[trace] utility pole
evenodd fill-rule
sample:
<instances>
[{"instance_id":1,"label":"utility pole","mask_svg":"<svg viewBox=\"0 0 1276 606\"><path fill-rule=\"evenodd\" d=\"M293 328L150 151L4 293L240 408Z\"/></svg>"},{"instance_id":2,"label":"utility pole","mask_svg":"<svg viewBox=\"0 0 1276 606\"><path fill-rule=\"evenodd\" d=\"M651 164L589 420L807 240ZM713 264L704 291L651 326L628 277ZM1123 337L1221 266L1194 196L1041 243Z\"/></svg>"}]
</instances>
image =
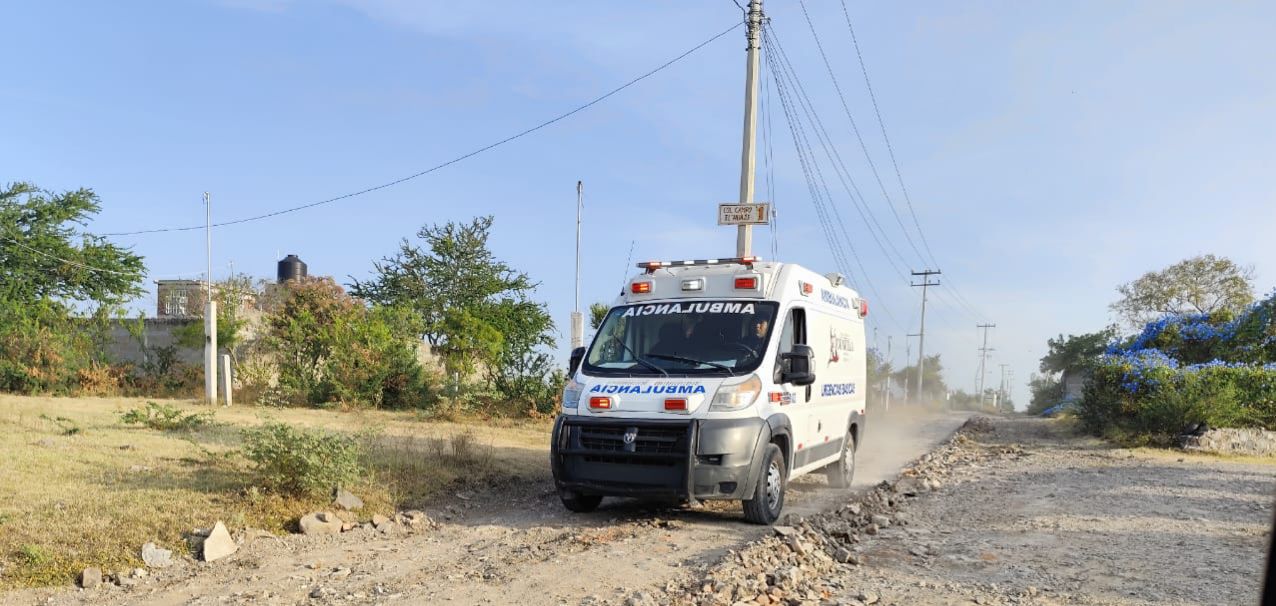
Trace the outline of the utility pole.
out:
<instances>
[{"instance_id":1,"label":"utility pole","mask_svg":"<svg viewBox=\"0 0 1276 606\"><path fill-rule=\"evenodd\" d=\"M994 350L987 347L988 331L991 328L995 328L996 324L977 324L977 329L981 329L984 331L983 338L983 345L980 349L979 382L978 391L980 404L982 405L984 401L984 386L986 374L985 370L987 357L988 353Z\"/></svg>"},{"instance_id":2,"label":"utility pole","mask_svg":"<svg viewBox=\"0 0 1276 606\"><path fill-rule=\"evenodd\" d=\"M922 293L919 338L919 350L917 370L917 388L915 396L919 404L924 393L924 358L925 354L924 345L926 304L927 300L927 288L931 286L937 286L941 283L937 279L931 283L930 276L943 274L938 270L924 270L920 272L916 271L910 272L914 276L921 276L922 284L910 283L914 287L922 287Z\"/></svg>"},{"instance_id":3,"label":"utility pole","mask_svg":"<svg viewBox=\"0 0 1276 606\"><path fill-rule=\"evenodd\" d=\"M905 343L906 348L905 357L905 365L911 358L911 338L920 337L920 333L907 333ZM904 379L903 383L905 404L909 397L909 388L907 378L907 373L903 373ZM900 371L906 370L906 367Z\"/></svg>"},{"instance_id":4,"label":"utility pole","mask_svg":"<svg viewBox=\"0 0 1276 606\"><path fill-rule=\"evenodd\" d=\"M1007 379L1007 369L1009 365L1003 363L999 364L1000 370L1000 380L998 392L999 394L999 402L1005 401L1007 395L1006 391L1007 385L1006 381Z\"/></svg>"},{"instance_id":5,"label":"utility pole","mask_svg":"<svg viewBox=\"0 0 1276 606\"><path fill-rule=\"evenodd\" d=\"M740 204L753 204L755 181L755 141L760 40L762 21L762 0L750 0L747 18L747 59L743 144L740 189ZM750 256L752 243L752 225L738 225L736 257Z\"/></svg>"},{"instance_id":6,"label":"utility pole","mask_svg":"<svg viewBox=\"0 0 1276 606\"><path fill-rule=\"evenodd\" d=\"M890 403L890 375L888 374L883 382L883 412L889 411ZM891 351L892 347L892 335L887 335L887 368L891 368L891 366L893 359Z\"/></svg>"},{"instance_id":7,"label":"utility pole","mask_svg":"<svg viewBox=\"0 0 1276 606\"><path fill-rule=\"evenodd\" d=\"M575 349L583 346L583 316L580 305L581 245L581 217L583 205L583 182L578 180L577 187L576 232L575 286L575 305L571 317L571 347Z\"/></svg>"},{"instance_id":8,"label":"utility pole","mask_svg":"<svg viewBox=\"0 0 1276 606\"><path fill-rule=\"evenodd\" d=\"M217 402L217 329L216 304L213 294L213 280L211 254L211 194L204 191L203 199L206 210L206 252L207 262L206 285L206 301L204 313L205 341L204 363L205 369L205 393L207 403L214 406Z\"/></svg>"}]
</instances>

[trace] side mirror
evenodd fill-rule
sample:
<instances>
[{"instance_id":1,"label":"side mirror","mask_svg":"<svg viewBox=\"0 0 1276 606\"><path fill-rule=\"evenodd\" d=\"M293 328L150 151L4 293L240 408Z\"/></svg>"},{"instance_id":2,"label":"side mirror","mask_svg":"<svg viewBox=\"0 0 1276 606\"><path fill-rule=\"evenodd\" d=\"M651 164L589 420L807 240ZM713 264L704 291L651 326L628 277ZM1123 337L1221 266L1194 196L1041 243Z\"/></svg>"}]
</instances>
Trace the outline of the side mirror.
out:
<instances>
[{"instance_id":1,"label":"side mirror","mask_svg":"<svg viewBox=\"0 0 1276 606\"><path fill-rule=\"evenodd\" d=\"M573 349L569 358L569 377L574 375L579 368L586 351L586 347L578 347Z\"/></svg>"},{"instance_id":2,"label":"side mirror","mask_svg":"<svg viewBox=\"0 0 1276 606\"><path fill-rule=\"evenodd\" d=\"M780 353L781 370L780 377L780 383L789 383L799 386L811 385L816 379L813 369L814 351L809 345L794 345L791 352Z\"/></svg>"}]
</instances>

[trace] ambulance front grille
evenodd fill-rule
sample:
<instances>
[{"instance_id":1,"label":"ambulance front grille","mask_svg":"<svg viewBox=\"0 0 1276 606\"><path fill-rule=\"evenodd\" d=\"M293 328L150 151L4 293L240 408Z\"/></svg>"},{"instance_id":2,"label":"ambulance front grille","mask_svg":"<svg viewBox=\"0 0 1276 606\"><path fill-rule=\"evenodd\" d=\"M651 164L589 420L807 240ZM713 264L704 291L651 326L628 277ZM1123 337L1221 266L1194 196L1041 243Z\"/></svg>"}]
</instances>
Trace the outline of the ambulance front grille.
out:
<instances>
[{"instance_id":1,"label":"ambulance front grille","mask_svg":"<svg viewBox=\"0 0 1276 606\"><path fill-rule=\"evenodd\" d=\"M687 433L685 428L673 427L583 426L579 428L580 444L583 449L606 452L634 452L648 454L675 454L687 451L686 439ZM627 449L624 440L625 432L636 429L636 438L631 449Z\"/></svg>"}]
</instances>

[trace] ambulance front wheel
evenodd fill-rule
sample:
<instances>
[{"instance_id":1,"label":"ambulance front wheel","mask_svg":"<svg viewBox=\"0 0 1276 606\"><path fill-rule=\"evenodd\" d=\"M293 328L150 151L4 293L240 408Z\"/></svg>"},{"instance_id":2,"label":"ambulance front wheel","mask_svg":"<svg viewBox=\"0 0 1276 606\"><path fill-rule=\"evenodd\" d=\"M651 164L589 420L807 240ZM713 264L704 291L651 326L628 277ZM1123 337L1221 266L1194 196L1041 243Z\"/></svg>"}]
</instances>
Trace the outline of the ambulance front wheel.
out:
<instances>
[{"instance_id":1,"label":"ambulance front wheel","mask_svg":"<svg viewBox=\"0 0 1276 606\"><path fill-rule=\"evenodd\" d=\"M571 490L559 490L559 496L564 506L570 511L577 513L586 513L594 511L600 504L602 499L602 495L587 495Z\"/></svg>"},{"instance_id":2,"label":"ambulance front wheel","mask_svg":"<svg viewBox=\"0 0 1276 606\"><path fill-rule=\"evenodd\" d=\"M779 519L784 503L787 476L784 458L780 448L774 444L768 444L761 461L761 471L758 475L758 480L751 493L751 497L742 501L745 520L756 524L771 525Z\"/></svg>"}]
</instances>

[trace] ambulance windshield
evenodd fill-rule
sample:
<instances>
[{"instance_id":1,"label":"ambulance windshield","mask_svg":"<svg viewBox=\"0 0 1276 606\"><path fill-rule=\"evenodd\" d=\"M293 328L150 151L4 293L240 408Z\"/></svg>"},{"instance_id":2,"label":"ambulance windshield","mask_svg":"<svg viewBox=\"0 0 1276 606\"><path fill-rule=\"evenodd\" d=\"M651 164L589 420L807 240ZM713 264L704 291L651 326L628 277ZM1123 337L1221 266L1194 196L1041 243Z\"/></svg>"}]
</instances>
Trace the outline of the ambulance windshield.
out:
<instances>
[{"instance_id":1,"label":"ambulance windshield","mask_svg":"<svg viewBox=\"0 0 1276 606\"><path fill-rule=\"evenodd\" d=\"M760 363L775 320L778 304L768 301L689 301L630 305L613 308L604 320L585 360L584 369L587 373L603 375L732 375L753 371Z\"/></svg>"}]
</instances>

